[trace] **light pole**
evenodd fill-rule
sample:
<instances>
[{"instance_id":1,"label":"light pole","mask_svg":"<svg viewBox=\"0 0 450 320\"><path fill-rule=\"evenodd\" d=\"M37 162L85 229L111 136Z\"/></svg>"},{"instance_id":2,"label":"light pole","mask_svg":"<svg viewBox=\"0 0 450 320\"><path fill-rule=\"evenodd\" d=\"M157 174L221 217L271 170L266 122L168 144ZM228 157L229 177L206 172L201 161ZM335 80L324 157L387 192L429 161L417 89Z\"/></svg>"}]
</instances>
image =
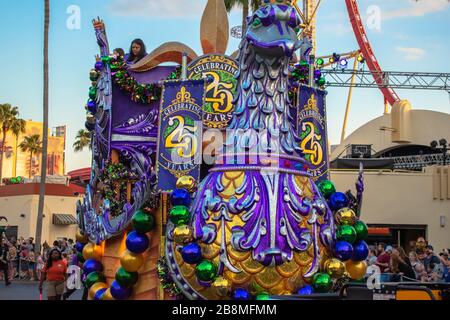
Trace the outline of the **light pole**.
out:
<instances>
[{"instance_id":1,"label":"light pole","mask_svg":"<svg viewBox=\"0 0 450 320\"><path fill-rule=\"evenodd\" d=\"M449 146L446 139L443 138L439 140L439 142L435 140L430 143L430 145L432 149L441 151L443 155L443 166L446 166L446 159L447 151L449 150ZM439 144L439 148L438 146Z\"/></svg>"}]
</instances>

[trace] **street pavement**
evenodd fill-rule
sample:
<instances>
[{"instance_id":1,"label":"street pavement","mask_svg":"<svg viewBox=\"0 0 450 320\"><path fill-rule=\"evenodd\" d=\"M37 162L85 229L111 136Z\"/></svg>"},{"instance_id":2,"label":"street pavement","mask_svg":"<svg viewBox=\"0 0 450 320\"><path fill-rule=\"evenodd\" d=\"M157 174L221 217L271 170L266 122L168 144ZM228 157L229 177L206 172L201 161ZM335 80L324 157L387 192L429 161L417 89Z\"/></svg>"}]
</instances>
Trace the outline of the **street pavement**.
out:
<instances>
[{"instance_id":1,"label":"street pavement","mask_svg":"<svg viewBox=\"0 0 450 320\"><path fill-rule=\"evenodd\" d=\"M24 281L13 281L10 286L6 287L3 281L0 284L0 300L39 300L40 298L38 287L38 282ZM78 290L72 294L68 300L81 300L82 296L82 290ZM45 300L47 299L45 291L45 285L44 283L43 298Z\"/></svg>"}]
</instances>

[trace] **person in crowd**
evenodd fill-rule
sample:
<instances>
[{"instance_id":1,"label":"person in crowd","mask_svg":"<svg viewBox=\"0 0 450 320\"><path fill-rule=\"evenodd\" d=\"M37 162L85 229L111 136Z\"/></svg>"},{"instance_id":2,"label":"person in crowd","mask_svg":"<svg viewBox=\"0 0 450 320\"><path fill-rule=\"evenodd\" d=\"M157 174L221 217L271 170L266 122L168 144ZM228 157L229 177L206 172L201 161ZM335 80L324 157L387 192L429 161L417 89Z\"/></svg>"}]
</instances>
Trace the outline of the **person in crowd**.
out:
<instances>
[{"instance_id":1,"label":"person in crowd","mask_svg":"<svg viewBox=\"0 0 450 320\"><path fill-rule=\"evenodd\" d=\"M46 282L46 289L48 300L60 300L65 288L65 282L67 278L67 266L66 262L62 258L62 254L58 248L53 248L49 253L49 258L46 263L42 271L42 276L39 285L39 290L42 294L43 287L43 283Z\"/></svg>"},{"instance_id":2,"label":"person in crowd","mask_svg":"<svg viewBox=\"0 0 450 320\"><path fill-rule=\"evenodd\" d=\"M375 251L375 249L371 249L370 248L369 253L367 260L367 264L368 266L375 265L377 261L376 249Z\"/></svg>"},{"instance_id":3,"label":"person in crowd","mask_svg":"<svg viewBox=\"0 0 450 320\"><path fill-rule=\"evenodd\" d=\"M4 280L6 286L9 286L11 283L9 277L8 267L9 263L8 258L9 249L5 239L2 239L0 245L0 271L2 272Z\"/></svg>"},{"instance_id":4,"label":"person in crowd","mask_svg":"<svg viewBox=\"0 0 450 320\"><path fill-rule=\"evenodd\" d=\"M146 47L144 43L141 39L136 39L132 41L130 48L129 54L126 55L125 58L128 64L134 64L138 62L142 59L147 55L146 51Z\"/></svg>"},{"instance_id":5,"label":"person in crowd","mask_svg":"<svg viewBox=\"0 0 450 320\"><path fill-rule=\"evenodd\" d=\"M36 273L38 281L40 281L42 277L42 271L44 267L44 260L42 255L40 254L38 254L36 258Z\"/></svg>"},{"instance_id":6,"label":"person in crowd","mask_svg":"<svg viewBox=\"0 0 450 320\"><path fill-rule=\"evenodd\" d=\"M20 256L20 264L19 262L20 268L20 273L19 278L22 279L26 279L28 275L28 269L29 271L28 265L29 267L28 256L29 252L28 251L26 242L24 241L21 246L20 251L19 258Z\"/></svg>"},{"instance_id":7,"label":"person in crowd","mask_svg":"<svg viewBox=\"0 0 450 320\"><path fill-rule=\"evenodd\" d=\"M18 277L18 258L17 249L15 241L11 243L9 247L9 260L10 270L9 274L10 276L10 280L14 279L17 275Z\"/></svg>"},{"instance_id":8,"label":"person in crowd","mask_svg":"<svg viewBox=\"0 0 450 320\"><path fill-rule=\"evenodd\" d=\"M419 263L416 268L417 270L417 280L419 280L421 282L428 282L428 275L425 268L423 264L419 262Z\"/></svg>"},{"instance_id":9,"label":"person in crowd","mask_svg":"<svg viewBox=\"0 0 450 320\"><path fill-rule=\"evenodd\" d=\"M424 265L427 270L430 264L431 263L433 263L435 265L440 264L440 260L438 256L435 254L434 253L434 249L432 245L427 245L425 253L426 253L426 255L424 261Z\"/></svg>"},{"instance_id":10,"label":"person in crowd","mask_svg":"<svg viewBox=\"0 0 450 320\"><path fill-rule=\"evenodd\" d=\"M417 253L415 251L411 251L409 254L409 258L411 266L413 269L415 273L415 278L418 280L420 280L420 274L425 270L422 262L419 261Z\"/></svg>"},{"instance_id":11,"label":"person in crowd","mask_svg":"<svg viewBox=\"0 0 450 320\"><path fill-rule=\"evenodd\" d=\"M396 248L398 252L401 259L410 266L411 266L411 263L409 259L409 256L408 256L403 248L404 247L399 246Z\"/></svg>"},{"instance_id":12,"label":"person in crowd","mask_svg":"<svg viewBox=\"0 0 450 320\"><path fill-rule=\"evenodd\" d=\"M386 273L390 271L390 255L392 251L392 246L386 246L382 243L378 244L378 252L379 254L377 258L377 262L374 264L380 267L381 273Z\"/></svg>"},{"instance_id":13,"label":"person in crowd","mask_svg":"<svg viewBox=\"0 0 450 320\"><path fill-rule=\"evenodd\" d=\"M50 247L46 240L43 244L43 250L42 257L44 261L47 261L49 252L51 248Z\"/></svg>"},{"instance_id":14,"label":"person in crowd","mask_svg":"<svg viewBox=\"0 0 450 320\"><path fill-rule=\"evenodd\" d=\"M450 283L450 263L449 258L448 251L443 250L443 251L440 255L441 262L443 266L443 281L448 283L449 281Z\"/></svg>"},{"instance_id":15,"label":"person in crowd","mask_svg":"<svg viewBox=\"0 0 450 320\"><path fill-rule=\"evenodd\" d=\"M60 241L56 240L54 240L53 243L53 248L56 248L61 249L61 246Z\"/></svg>"},{"instance_id":16,"label":"person in crowd","mask_svg":"<svg viewBox=\"0 0 450 320\"><path fill-rule=\"evenodd\" d=\"M117 57L119 57L123 59L125 58L125 53L123 49L121 48L117 48L113 50L113 54Z\"/></svg>"},{"instance_id":17,"label":"person in crowd","mask_svg":"<svg viewBox=\"0 0 450 320\"><path fill-rule=\"evenodd\" d=\"M35 254L34 249L31 249L28 254L27 258L28 262L28 276L31 281L34 281L35 263L36 263L35 257Z\"/></svg>"},{"instance_id":18,"label":"person in crowd","mask_svg":"<svg viewBox=\"0 0 450 320\"><path fill-rule=\"evenodd\" d=\"M441 263L437 263L431 262L428 265L427 270L428 278L428 282L440 282L443 280L443 276L444 272L443 267Z\"/></svg>"},{"instance_id":19,"label":"person in crowd","mask_svg":"<svg viewBox=\"0 0 450 320\"><path fill-rule=\"evenodd\" d=\"M392 249L392 252L390 256L390 268L391 272L404 277L399 279L400 280L402 279L406 281L411 281L415 280L416 276L414 271L412 267L406 262L402 256L401 252L397 249Z\"/></svg>"}]
</instances>

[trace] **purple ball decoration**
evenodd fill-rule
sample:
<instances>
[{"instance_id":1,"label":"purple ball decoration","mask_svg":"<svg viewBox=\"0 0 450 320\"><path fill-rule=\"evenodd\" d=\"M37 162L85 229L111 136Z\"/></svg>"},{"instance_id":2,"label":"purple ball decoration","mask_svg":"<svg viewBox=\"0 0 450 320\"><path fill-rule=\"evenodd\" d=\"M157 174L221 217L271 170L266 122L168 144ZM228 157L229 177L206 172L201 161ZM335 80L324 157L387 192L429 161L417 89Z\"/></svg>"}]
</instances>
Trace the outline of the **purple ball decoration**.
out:
<instances>
[{"instance_id":1,"label":"purple ball decoration","mask_svg":"<svg viewBox=\"0 0 450 320\"><path fill-rule=\"evenodd\" d=\"M102 288L98 290L95 294L93 300L102 300L102 298L107 289L108 288Z\"/></svg>"},{"instance_id":2,"label":"purple ball decoration","mask_svg":"<svg viewBox=\"0 0 450 320\"><path fill-rule=\"evenodd\" d=\"M344 193L340 192L336 192L331 195L329 200L328 202L331 209L335 211L340 209L344 207L347 207L349 202L347 197Z\"/></svg>"},{"instance_id":3,"label":"purple ball decoration","mask_svg":"<svg viewBox=\"0 0 450 320\"><path fill-rule=\"evenodd\" d=\"M142 234L135 231L131 231L128 235L126 239L126 248L131 252L138 254L143 253L148 248L149 244L149 240L146 234Z\"/></svg>"},{"instance_id":4,"label":"purple ball decoration","mask_svg":"<svg viewBox=\"0 0 450 320\"><path fill-rule=\"evenodd\" d=\"M89 99L86 106L88 111L92 113L92 114L96 114L97 112L97 106L95 101L90 99Z\"/></svg>"},{"instance_id":5,"label":"purple ball decoration","mask_svg":"<svg viewBox=\"0 0 450 320\"><path fill-rule=\"evenodd\" d=\"M77 241L75 245L75 248L77 252L82 252L83 248L84 248L85 244L82 243Z\"/></svg>"},{"instance_id":6,"label":"purple ball decoration","mask_svg":"<svg viewBox=\"0 0 450 320\"><path fill-rule=\"evenodd\" d=\"M359 241L353 245L353 255L351 259L354 261L362 261L366 259L368 255L369 251L369 249L367 243L364 241Z\"/></svg>"},{"instance_id":7,"label":"purple ball decoration","mask_svg":"<svg viewBox=\"0 0 450 320\"><path fill-rule=\"evenodd\" d=\"M195 264L201 261L202 257L202 253L200 245L196 243L191 243L189 244L184 246L181 251L181 255L184 261L189 264Z\"/></svg>"},{"instance_id":8,"label":"purple ball decoration","mask_svg":"<svg viewBox=\"0 0 450 320\"><path fill-rule=\"evenodd\" d=\"M103 266L101 262L97 260L93 259L89 259L85 261L83 265L83 270L84 274L89 274L92 272L103 272Z\"/></svg>"},{"instance_id":9,"label":"purple ball decoration","mask_svg":"<svg viewBox=\"0 0 450 320\"><path fill-rule=\"evenodd\" d=\"M316 80L320 78L322 74L321 71L322 70L316 69L314 72L314 77Z\"/></svg>"},{"instance_id":10,"label":"purple ball decoration","mask_svg":"<svg viewBox=\"0 0 450 320\"><path fill-rule=\"evenodd\" d=\"M113 281L110 288L110 292L113 298L117 300L123 300L128 299L131 295L132 293L132 289L130 288L125 288L120 286L117 282L118 281Z\"/></svg>"},{"instance_id":11,"label":"purple ball decoration","mask_svg":"<svg viewBox=\"0 0 450 320\"><path fill-rule=\"evenodd\" d=\"M235 300L250 300L250 294L246 289L242 288L237 288L233 291L232 295L232 299Z\"/></svg>"},{"instance_id":12,"label":"purple ball decoration","mask_svg":"<svg viewBox=\"0 0 450 320\"><path fill-rule=\"evenodd\" d=\"M313 287L309 285L306 285L304 286L298 290L297 294L300 295L310 295L314 293L314 291Z\"/></svg>"},{"instance_id":13,"label":"purple ball decoration","mask_svg":"<svg viewBox=\"0 0 450 320\"><path fill-rule=\"evenodd\" d=\"M171 197L171 202L173 206L182 205L188 207L190 206L191 200L189 192L185 189L176 189L172 192Z\"/></svg>"},{"instance_id":14,"label":"purple ball decoration","mask_svg":"<svg viewBox=\"0 0 450 320\"><path fill-rule=\"evenodd\" d=\"M102 61L97 61L95 64L95 68L97 71L101 71L104 67L104 65Z\"/></svg>"},{"instance_id":15,"label":"purple ball decoration","mask_svg":"<svg viewBox=\"0 0 450 320\"><path fill-rule=\"evenodd\" d=\"M346 261L352 258L353 253L353 249L352 245L348 242L344 241L337 241L335 245L335 253L338 258L343 261Z\"/></svg>"}]
</instances>

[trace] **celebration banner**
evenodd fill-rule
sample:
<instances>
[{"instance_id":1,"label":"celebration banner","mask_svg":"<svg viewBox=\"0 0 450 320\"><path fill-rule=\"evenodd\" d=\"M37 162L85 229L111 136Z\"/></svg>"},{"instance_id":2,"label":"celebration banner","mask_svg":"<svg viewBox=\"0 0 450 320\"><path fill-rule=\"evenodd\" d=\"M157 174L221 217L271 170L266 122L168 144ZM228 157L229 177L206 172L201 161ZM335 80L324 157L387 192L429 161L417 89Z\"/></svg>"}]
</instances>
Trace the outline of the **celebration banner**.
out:
<instances>
[{"instance_id":1,"label":"celebration banner","mask_svg":"<svg viewBox=\"0 0 450 320\"><path fill-rule=\"evenodd\" d=\"M212 54L200 57L188 66L187 75L189 79L196 79L209 78L210 80L207 85L205 97L205 102L203 106L203 122L206 128L211 128L226 129L234 111L233 100L233 95L237 86L237 81L235 78L238 68L236 61L231 58L224 55Z\"/></svg>"},{"instance_id":2,"label":"celebration banner","mask_svg":"<svg viewBox=\"0 0 450 320\"><path fill-rule=\"evenodd\" d=\"M297 133L301 139L301 147L304 153L305 158L309 165L309 173L313 175L313 180L317 182L329 178L328 140L327 137L326 106L326 91L301 85L299 89L298 98L298 107L296 121Z\"/></svg>"},{"instance_id":3,"label":"celebration banner","mask_svg":"<svg viewBox=\"0 0 450 320\"><path fill-rule=\"evenodd\" d=\"M174 81L166 81L163 86L159 118L158 141L158 147L156 163L157 189L161 192L172 192L175 188L177 179L182 176L189 175L198 181L200 174L200 166L202 154L202 108L205 98L206 80L200 80Z\"/></svg>"}]
</instances>

